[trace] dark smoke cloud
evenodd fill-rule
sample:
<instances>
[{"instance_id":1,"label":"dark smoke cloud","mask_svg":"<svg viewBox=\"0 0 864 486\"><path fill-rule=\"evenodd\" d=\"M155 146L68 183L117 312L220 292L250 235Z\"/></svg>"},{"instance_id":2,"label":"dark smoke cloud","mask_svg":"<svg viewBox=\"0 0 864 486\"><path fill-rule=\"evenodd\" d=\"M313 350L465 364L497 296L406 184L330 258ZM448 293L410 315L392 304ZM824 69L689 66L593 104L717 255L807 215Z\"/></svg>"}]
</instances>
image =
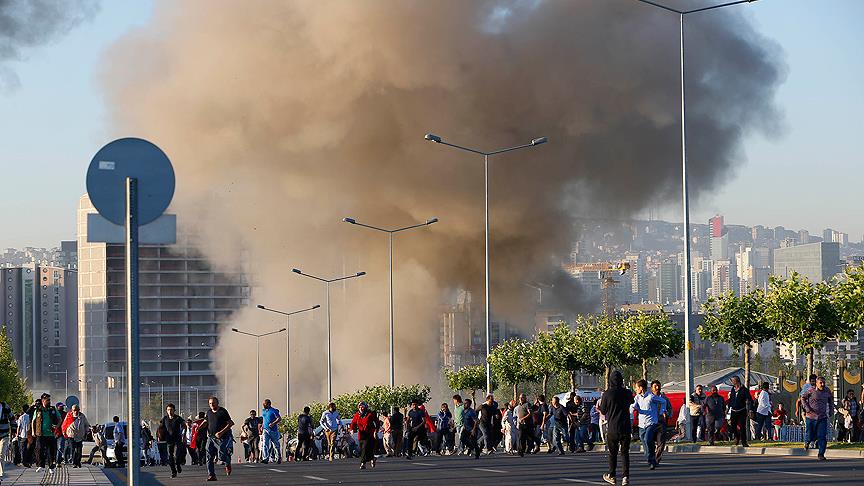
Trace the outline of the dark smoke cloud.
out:
<instances>
[{"instance_id":1,"label":"dark smoke cloud","mask_svg":"<svg viewBox=\"0 0 864 486\"><path fill-rule=\"evenodd\" d=\"M48 43L64 35L85 20L90 18L98 11L99 5L98 0L0 0L0 93L13 91L20 86L20 80L9 64L23 59L25 51Z\"/></svg>"},{"instance_id":2,"label":"dark smoke cloud","mask_svg":"<svg viewBox=\"0 0 864 486\"><path fill-rule=\"evenodd\" d=\"M256 285L254 301L292 309L323 301L323 287L289 272L292 266L326 275L365 270L370 275L333 289L336 392L386 379L386 241L384 236L339 222L346 215L375 225L403 225L439 216L440 224L397 236L397 381L433 381L438 352L438 305L447 288L474 288L476 302L482 302L483 229L482 159L422 140L428 130L455 142L489 149L524 143L537 136L549 136L550 144L493 158L491 173L494 305L498 316L530 327L526 312L534 298L523 283L552 281L572 242L572 216L598 214L625 216L653 201L676 198L680 188L677 18L626 0L519 2L453 0L242 2L225 0L158 3L152 26L122 39L106 56L104 83L119 133L143 136L162 146L174 161L179 178L175 209L184 223L198 223L207 251L222 264L233 264L246 248ZM745 133L775 135L781 122L773 97L786 72L779 47L756 31L741 7L694 18L688 26L688 72L691 187L695 195L720 184L743 158L741 147ZM297 392L300 398L321 397L323 369L323 311L294 328L295 377L308 378ZM280 323L250 310L240 315L237 324L263 330ZM233 347L229 367L248 382L248 353ZM268 364L280 370L284 354ZM558 301L579 300L562 293Z\"/></svg>"}]
</instances>

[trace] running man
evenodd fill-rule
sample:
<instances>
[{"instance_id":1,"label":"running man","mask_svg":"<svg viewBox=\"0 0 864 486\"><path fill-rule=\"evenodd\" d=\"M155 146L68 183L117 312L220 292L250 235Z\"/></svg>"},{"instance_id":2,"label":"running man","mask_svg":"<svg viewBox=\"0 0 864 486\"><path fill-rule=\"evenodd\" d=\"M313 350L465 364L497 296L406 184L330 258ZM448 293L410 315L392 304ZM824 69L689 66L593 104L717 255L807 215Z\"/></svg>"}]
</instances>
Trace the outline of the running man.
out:
<instances>
[{"instance_id":1,"label":"running man","mask_svg":"<svg viewBox=\"0 0 864 486\"><path fill-rule=\"evenodd\" d=\"M640 431L640 438L646 459L649 465L649 469L654 470L658 464L655 455L655 446L656 436L659 425L659 412L661 407L665 407L665 400L647 390L648 383L643 378L634 383L637 393L630 408L631 413L634 411L638 412L638 422Z\"/></svg>"},{"instance_id":2,"label":"running man","mask_svg":"<svg viewBox=\"0 0 864 486\"><path fill-rule=\"evenodd\" d=\"M232 470L230 449L233 438L231 431L234 423L227 410L219 405L219 401L217 397L213 396L208 399L209 409L206 413L207 434L208 434L206 450L208 476L207 481L216 481L215 470L215 462L219 459L225 466L226 475L230 477Z\"/></svg>"},{"instance_id":3,"label":"running man","mask_svg":"<svg viewBox=\"0 0 864 486\"><path fill-rule=\"evenodd\" d=\"M263 463L269 463L274 456L277 464L281 464L282 460L280 445L280 434L278 426L282 419L279 410L272 406L271 400L265 399L262 404L263 408L261 413L263 436Z\"/></svg>"}]
</instances>

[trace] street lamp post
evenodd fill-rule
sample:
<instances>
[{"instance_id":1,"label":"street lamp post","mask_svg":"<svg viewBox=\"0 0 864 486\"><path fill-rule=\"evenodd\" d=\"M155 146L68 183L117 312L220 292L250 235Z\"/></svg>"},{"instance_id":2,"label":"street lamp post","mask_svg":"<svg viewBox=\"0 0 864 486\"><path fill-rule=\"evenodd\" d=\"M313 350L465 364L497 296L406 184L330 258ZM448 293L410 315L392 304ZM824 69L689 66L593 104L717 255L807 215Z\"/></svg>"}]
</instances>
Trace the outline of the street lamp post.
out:
<instances>
[{"instance_id":1,"label":"street lamp post","mask_svg":"<svg viewBox=\"0 0 864 486\"><path fill-rule=\"evenodd\" d=\"M242 334L256 338L256 403L256 407L260 405L260 338L263 337L279 333L288 330L284 328L266 333L260 334L256 334L243 331L236 328L232 328L232 331L237 333Z\"/></svg>"},{"instance_id":2,"label":"street lamp post","mask_svg":"<svg viewBox=\"0 0 864 486\"><path fill-rule=\"evenodd\" d=\"M299 269L293 267L292 271L299 275L314 279L319 281L325 283L326 293L327 321L327 389L328 401L332 399L333 395L332 390L332 364L331 341L331 319L330 296L330 284L336 282L360 277L366 275L366 272L361 272L351 275L327 279L316 276L303 272Z\"/></svg>"},{"instance_id":3,"label":"street lamp post","mask_svg":"<svg viewBox=\"0 0 864 486\"><path fill-rule=\"evenodd\" d=\"M548 142L547 137L535 138L526 144L487 152L450 143L445 141L441 137L428 132L424 138L428 141L452 147L461 150L484 156L484 209L485 231L485 280L484 284L485 302L486 348L486 383L487 393L491 393L492 389L491 382L491 370L488 359L491 349L491 313L490 290L490 229L489 206L489 156L536 146Z\"/></svg>"},{"instance_id":4,"label":"street lamp post","mask_svg":"<svg viewBox=\"0 0 864 486\"><path fill-rule=\"evenodd\" d=\"M389 345L390 373L389 380L391 389L395 386L395 355L394 332L394 302L393 279L393 238L394 234L408 230L428 226L437 222L439 218L431 218L423 223L392 229L382 228L358 222L354 219L345 217L342 221L355 225L386 233L388 236L388 252L389 292Z\"/></svg>"},{"instance_id":5,"label":"street lamp post","mask_svg":"<svg viewBox=\"0 0 864 486\"><path fill-rule=\"evenodd\" d=\"M290 397L290 316L296 314L311 311L320 308L320 305L315 305L309 308L288 312L273 309L259 304L257 308L286 316L286 416L291 414Z\"/></svg>"},{"instance_id":6,"label":"street lamp post","mask_svg":"<svg viewBox=\"0 0 864 486\"><path fill-rule=\"evenodd\" d=\"M677 14L679 18L680 90L681 132L682 196L682 206L684 217L684 279L685 305L684 322L685 344L684 356L685 378L685 397L689 397L692 393L694 381L693 373L692 330L690 319L692 312L691 236L690 229L689 196L687 170L686 128L685 68L684 43L684 20L687 15L745 3L751 3L757 0L739 0L722 4L688 10L678 10L650 0L635 0L647 5Z\"/></svg>"}]
</instances>

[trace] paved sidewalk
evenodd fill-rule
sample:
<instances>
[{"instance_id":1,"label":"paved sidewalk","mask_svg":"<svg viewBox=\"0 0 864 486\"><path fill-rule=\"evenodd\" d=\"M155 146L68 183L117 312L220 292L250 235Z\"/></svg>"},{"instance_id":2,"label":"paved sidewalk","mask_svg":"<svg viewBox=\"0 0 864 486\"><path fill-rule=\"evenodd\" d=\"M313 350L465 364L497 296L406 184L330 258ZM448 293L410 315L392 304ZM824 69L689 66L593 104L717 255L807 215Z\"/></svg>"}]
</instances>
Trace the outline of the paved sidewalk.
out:
<instances>
[{"instance_id":1,"label":"paved sidewalk","mask_svg":"<svg viewBox=\"0 0 864 486\"><path fill-rule=\"evenodd\" d=\"M111 483L99 467L85 465L80 468L62 467L55 468L55 473L49 474L46 470L36 474L36 467L28 469L21 467L10 466L5 468L5 476L2 481L2 486L41 486L58 485L81 486L110 486Z\"/></svg>"}]
</instances>

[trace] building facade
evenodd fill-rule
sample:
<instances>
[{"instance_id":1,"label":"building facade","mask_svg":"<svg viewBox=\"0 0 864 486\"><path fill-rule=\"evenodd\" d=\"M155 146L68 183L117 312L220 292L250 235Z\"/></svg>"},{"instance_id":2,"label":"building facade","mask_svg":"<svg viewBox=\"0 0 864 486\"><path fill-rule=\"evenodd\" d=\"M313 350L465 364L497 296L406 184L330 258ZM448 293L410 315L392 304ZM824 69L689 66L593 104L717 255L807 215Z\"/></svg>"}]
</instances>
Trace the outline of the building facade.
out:
<instances>
[{"instance_id":1,"label":"building facade","mask_svg":"<svg viewBox=\"0 0 864 486\"><path fill-rule=\"evenodd\" d=\"M829 280L842 271L842 263L840 259L839 243L822 242L775 249L774 254L773 275L785 278L795 272L804 276L814 283Z\"/></svg>"},{"instance_id":2,"label":"building facade","mask_svg":"<svg viewBox=\"0 0 864 486\"><path fill-rule=\"evenodd\" d=\"M19 371L34 392L49 392L55 397L65 399L67 395L77 393L78 386L77 365L77 273L67 268L34 264L26 264L22 266L0 269L3 285L3 292L0 296L0 304L4 312L2 322L12 346L13 354L19 366Z\"/></svg>"},{"instance_id":3,"label":"building facade","mask_svg":"<svg viewBox=\"0 0 864 486\"><path fill-rule=\"evenodd\" d=\"M175 402L179 413L188 414L204 409L206 398L213 394L224 394L217 376L218 367L213 352L222 328L227 325L235 311L248 305L249 289L245 275L214 272L199 252L181 237L175 245L142 245L139 250L140 388L142 397L162 395L165 402ZM95 211L85 195L80 199L78 212L79 304L79 355L83 405L93 419L108 421L112 415L122 415L120 404L126 391L125 247L117 244L87 242L87 214Z\"/></svg>"}]
</instances>

